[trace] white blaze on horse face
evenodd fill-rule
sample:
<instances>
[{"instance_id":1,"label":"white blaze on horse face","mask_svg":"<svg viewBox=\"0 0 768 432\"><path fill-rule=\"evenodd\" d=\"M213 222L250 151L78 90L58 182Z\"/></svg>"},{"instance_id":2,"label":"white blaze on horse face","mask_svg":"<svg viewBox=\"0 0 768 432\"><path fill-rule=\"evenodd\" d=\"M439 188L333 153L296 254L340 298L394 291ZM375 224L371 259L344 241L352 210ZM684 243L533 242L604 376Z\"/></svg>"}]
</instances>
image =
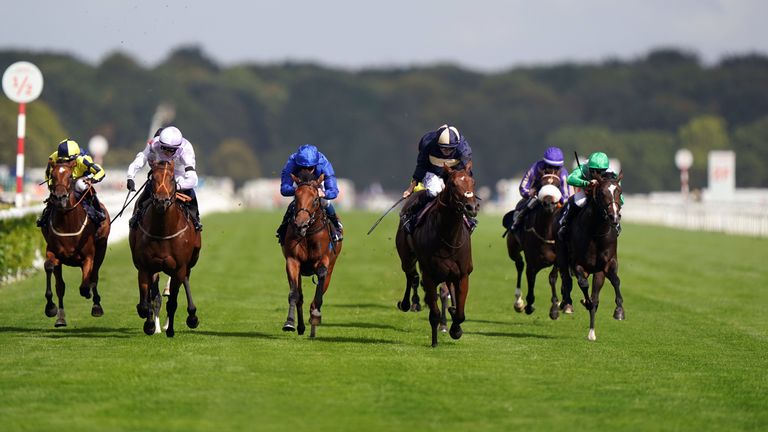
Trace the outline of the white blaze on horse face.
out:
<instances>
[{"instance_id":1,"label":"white blaze on horse face","mask_svg":"<svg viewBox=\"0 0 768 432\"><path fill-rule=\"evenodd\" d=\"M468 191L464 193L464 195L466 198L470 198L474 196L474 193L470 191Z\"/></svg>"},{"instance_id":2,"label":"white blaze on horse face","mask_svg":"<svg viewBox=\"0 0 768 432\"><path fill-rule=\"evenodd\" d=\"M613 184L611 184L608 188L610 192L612 197L613 197L617 188L617 186ZM616 201L614 200L611 205L613 213L618 215L618 210Z\"/></svg>"},{"instance_id":3,"label":"white blaze on horse face","mask_svg":"<svg viewBox=\"0 0 768 432\"><path fill-rule=\"evenodd\" d=\"M65 172L65 168L64 167L60 167L59 169L59 173L61 173Z\"/></svg>"}]
</instances>

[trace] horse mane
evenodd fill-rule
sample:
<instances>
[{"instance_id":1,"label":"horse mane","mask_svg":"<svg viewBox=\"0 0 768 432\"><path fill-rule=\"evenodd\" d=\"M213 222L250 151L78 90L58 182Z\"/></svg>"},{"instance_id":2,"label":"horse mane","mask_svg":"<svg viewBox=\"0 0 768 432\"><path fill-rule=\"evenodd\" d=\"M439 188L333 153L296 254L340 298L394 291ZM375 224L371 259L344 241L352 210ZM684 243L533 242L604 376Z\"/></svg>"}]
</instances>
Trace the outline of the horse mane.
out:
<instances>
[{"instance_id":1,"label":"horse mane","mask_svg":"<svg viewBox=\"0 0 768 432\"><path fill-rule=\"evenodd\" d=\"M296 176L300 181L302 183L308 183L317 179L316 173L311 169L301 169L296 175Z\"/></svg>"}]
</instances>

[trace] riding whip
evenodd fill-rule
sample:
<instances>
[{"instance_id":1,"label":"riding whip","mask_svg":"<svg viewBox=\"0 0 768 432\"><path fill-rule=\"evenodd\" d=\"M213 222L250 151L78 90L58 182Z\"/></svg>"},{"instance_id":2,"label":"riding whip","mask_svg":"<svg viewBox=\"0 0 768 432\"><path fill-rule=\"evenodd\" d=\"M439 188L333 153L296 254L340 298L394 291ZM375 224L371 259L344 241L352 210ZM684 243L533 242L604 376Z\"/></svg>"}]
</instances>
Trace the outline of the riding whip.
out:
<instances>
[{"instance_id":1,"label":"riding whip","mask_svg":"<svg viewBox=\"0 0 768 432\"><path fill-rule=\"evenodd\" d=\"M112 219L110 222L110 226L114 221L122 215L124 211L127 207L133 200L139 196L139 194L149 181L149 179L147 179L143 185L137 190L134 196L130 200L129 202L128 198L130 197L132 191L129 190L124 203L119 213L114 217Z\"/></svg>"},{"instance_id":2,"label":"riding whip","mask_svg":"<svg viewBox=\"0 0 768 432\"><path fill-rule=\"evenodd\" d=\"M405 199L406 199L406 197L402 197L393 204L373 225L367 233L367 235L371 235L370 234L377 226L390 211L392 210Z\"/></svg>"}]
</instances>

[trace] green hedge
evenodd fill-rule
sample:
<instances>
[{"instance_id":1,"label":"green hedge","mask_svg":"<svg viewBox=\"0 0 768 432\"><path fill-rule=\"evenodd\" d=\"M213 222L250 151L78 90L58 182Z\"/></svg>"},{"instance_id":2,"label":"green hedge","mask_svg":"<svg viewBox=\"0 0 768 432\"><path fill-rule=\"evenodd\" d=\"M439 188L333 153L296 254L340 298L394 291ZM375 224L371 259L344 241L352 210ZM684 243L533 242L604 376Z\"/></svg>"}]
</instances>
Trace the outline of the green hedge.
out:
<instances>
[{"instance_id":1,"label":"green hedge","mask_svg":"<svg viewBox=\"0 0 768 432\"><path fill-rule=\"evenodd\" d=\"M44 238L36 224L37 214L33 214L22 217L0 220L0 284L21 271L27 271L33 268L36 251L42 251L45 246Z\"/></svg>"}]
</instances>

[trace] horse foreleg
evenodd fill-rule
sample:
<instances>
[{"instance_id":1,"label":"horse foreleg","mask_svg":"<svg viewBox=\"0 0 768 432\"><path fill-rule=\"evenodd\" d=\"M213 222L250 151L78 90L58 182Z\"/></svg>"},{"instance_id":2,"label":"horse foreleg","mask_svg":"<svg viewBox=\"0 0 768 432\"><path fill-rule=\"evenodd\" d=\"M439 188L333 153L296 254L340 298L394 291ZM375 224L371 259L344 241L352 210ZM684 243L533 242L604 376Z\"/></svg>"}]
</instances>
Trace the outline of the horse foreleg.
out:
<instances>
[{"instance_id":1,"label":"horse foreleg","mask_svg":"<svg viewBox=\"0 0 768 432\"><path fill-rule=\"evenodd\" d=\"M98 292L99 271L100 267L102 261L97 258L94 261L94 263L89 280L89 286L93 294L93 304L91 314L94 317L99 317L103 316L104 312L102 307L100 303L101 298Z\"/></svg>"},{"instance_id":2,"label":"horse foreleg","mask_svg":"<svg viewBox=\"0 0 768 432\"><path fill-rule=\"evenodd\" d=\"M598 308L600 291L604 283L605 277L605 272L598 272L593 274L592 283L592 289L590 315L590 327L588 335L588 340L592 341L596 341L595 326L595 321Z\"/></svg>"},{"instance_id":3,"label":"horse foreleg","mask_svg":"<svg viewBox=\"0 0 768 432\"><path fill-rule=\"evenodd\" d=\"M199 325L199 319L196 314L197 309L192 297L190 281L191 270L187 270L185 277L182 280L183 285L184 285L187 303L187 311L188 315L186 321L188 328L193 329L197 328Z\"/></svg>"},{"instance_id":4,"label":"horse foreleg","mask_svg":"<svg viewBox=\"0 0 768 432\"><path fill-rule=\"evenodd\" d=\"M178 305L178 299L179 289L181 285L181 281L178 275L173 275L170 280L169 295L167 300L166 309L168 323L166 330L166 337L172 337L175 335L174 322L175 315ZM185 273L184 276L185 290L187 290L187 279ZM158 290L158 297L161 297Z\"/></svg>"},{"instance_id":5,"label":"horse foreleg","mask_svg":"<svg viewBox=\"0 0 768 432\"><path fill-rule=\"evenodd\" d=\"M525 310L525 313L529 315L535 311L535 285L537 270L530 265L528 265L526 269L527 290Z\"/></svg>"},{"instance_id":6,"label":"horse foreleg","mask_svg":"<svg viewBox=\"0 0 768 432\"><path fill-rule=\"evenodd\" d=\"M56 283L56 292L58 299L58 304L57 319L55 323L55 327L63 327L67 325L65 316L64 305L63 301L65 293L65 283L62 274L62 267L60 263L54 266L53 272L55 277Z\"/></svg>"},{"instance_id":7,"label":"horse foreleg","mask_svg":"<svg viewBox=\"0 0 768 432\"><path fill-rule=\"evenodd\" d=\"M425 290L425 301L430 310L429 319L431 329L432 343L432 347L436 347L438 344L437 336L438 332L437 328L439 323L441 314L437 304L437 285L425 275L422 282Z\"/></svg>"},{"instance_id":8,"label":"horse foreleg","mask_svg":"<svg viewBox=\"0 0 768 432\"><path fill-rule=\"evenodd\" d=\"M439 286L439 295L441 303L441 317L439 327L440 332L444 333L447 332L447 315L448 301L450 296L450 292L448 288L447 283L444 283ZM450 301L453 301L452 297Z\"/></svg>"},{"instance_id":9,"label":"horse foreleg","mask_svg":"<svg viewBox=\"0 0 768 432\"><path fill-rule=\"evenodd\" d=\"M525 307L525 303L522 299L521 283L523 271L525 267L525 264L518 250L514 255L510 251L510 258L514 261L517 273L516 286L515 290L515 294L514 310L519 313L523 311Z\"/></svg>"},{"instance_id":10,"label":"horse foreleg","mask_svg":"<svg viewBox=\"0 0 768 432\"><path fill-rule=\"evenodd\" d=\"M57 315L58 309L52 300L53 295L51 287L51 278L55 265L55 258L49 251L47 254L47 258L44 264L44 268L46 273L46 285L45 298L46 298L45 315L48 317L52 317Z\"/></svg>"},{"instance_id":11,"label":"horse foreleg","mask_svg":"<svg viewBox=\"0 0 768 432\"><path fill-rule=\"evenodd\" d=\"M620 279L617 272L617 268L618 264L614 261L606 273L606 277L607 277L614 288L615 292L615 298L616 308L614 312L614 319L619 320L624 320L625 316L623 306L623 299L620 288Z\"/></svg>"},{"instance_id":12,"label":"horse foreleg","mask_svg":"<svg viewBox=\"0 0 768 432\"><path fill-rule=\"evenodd\" d=\"M559 316L559 300L557 296L556 290L556 286L558 271L557 266L553 266L549 274L548 278L551 289L551 293L552 295L551 299L550 318L553 320L557 320Z\"/></svg>"},{"instance_id":13,"label":"horse foreleg","mask_svg":"<svg viewBox=\"0 0 768 432\"><path fill-rule=\"evenodd\" d=\"M591 310L592 304L589 294L589 286L588 275L585 271L581 266L576 266L574 270L576 274L577 279L577 283L583 294L583 298L581 301L582 304L587 310Z\"/></svg>"},{"instance_id":14,"label":"horse foreleg","mask_svg":"<svg viewBox=\"0 0 768 432\"><path fill-rule=\"evenodd\" d=\"M456 302L456 310L452 318L453 318L451 328L449 333L453 339L459 339L463 335L463 331L461 325L465 320L465 305L469 287L468 275L464 275L459 281L457 288L457 292L455 292Z\"/></svg>"},{"instance_id":15,"label":"horse foreleg","mask_svg":"<svg viewBox=\"0 0 768 432\"><path fill-rule=\"evenodd\" d=\"M571 299L572 285L573 281L569 269L565 266L558 266L561 280L561 289L562 301L560 306L564 314L572 314L573 312L572 297Z\"/></svg>"},{"instance_id":16,"label":"horse foreleg","mask_svg":"<svg viewBox=\"0 0 768 432\"><path fill-rule=\"evenodd\" d=\"M287 317L282 329L284 331L296 331L295 315L295 311L298 305L300 294L300 275L299 273L300 265L299 261L291 258L286 258L286 272L289 285L289 294L288 299L289 305ZM302 312L299 310L300 321L303 321Z\"/></svg>"},{"instance_id":17,"label":"horse foreleg","mask_svg":"<svg viewBox=\"0 0 768 432\"><path fill-rule=\"evenodd\" d=\"M91 299L90 280L91 274L93 266L93 259L90 257L88 257L83 260L81 267L82 275L81 283L79 289L81 296L87 299Z\"/></svg>"},{"instance_id":18,"label":"horse foreleg","mask_svg":"<svg viewBox=\"0 0 768 432\"><path fill-rule=\"evenodd\" d=\"M150 307L150 287L153 282L153 275L147 271L139 270L138 274L139 296L139 302L136 307L139 317L145 319L143 330L147 335L152 335L155 331L155 327L152 317L153 313Z\"/></svg>"},{"instance_id":19,"label":"horse foreleg","mask_svg":"<svg viewBox=\"0 0 768 432\"><path fill-rule=\"evenodd\" d=\"M316 274L318 278L314 297L310 307L310 322L311 328L310 337L315 337L316 327L320 325L322 317L321 312L321 308L323 301L323 296L326 279L328 275L328 268L322 264L316 269Z\"/></svg>"},{"instance_id":20,"label":"horse foreleg","mask_svg":"<svg viewBox=\"0 0 768 432\"><path fill-rule=\"evenodd\" d=\"M404 312L413 311L420 311L421 307L419 303L418 291L419 281L419 274L416 267L416 258L409 246L402 231L402 227L399 227L396 239L397 250L401 263L401 268L406 277L406 282L404 294L402 300L397 302L398 309ZM414 293L413 297L414 303L410 303L412 299L411 294L412 289Z\"/></svg>"}]
</instances>

